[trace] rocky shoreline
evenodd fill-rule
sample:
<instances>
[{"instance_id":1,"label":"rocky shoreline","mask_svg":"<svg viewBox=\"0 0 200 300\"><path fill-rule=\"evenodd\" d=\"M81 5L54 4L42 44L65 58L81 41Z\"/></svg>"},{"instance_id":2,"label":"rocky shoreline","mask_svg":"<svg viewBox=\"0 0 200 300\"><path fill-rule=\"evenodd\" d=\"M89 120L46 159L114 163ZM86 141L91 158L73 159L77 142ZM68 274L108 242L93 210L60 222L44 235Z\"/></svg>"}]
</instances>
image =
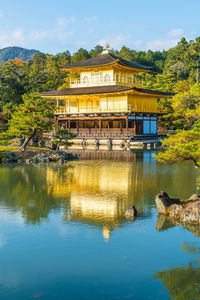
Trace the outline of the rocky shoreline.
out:
<instances>
[{"instance_id":1,"label":"rocky shoreline","mask_svg":"<svg viewBox=\"0 0 200 300\"><path fill-rule=\"evenodd\" d=\"M197 194L193 194L190 198L186 200L174 199L169 197L167 193L162 191L157 196L156 194L155 200L157 207L158 213L167 216L171 219L178 222L178 223L187 224L193 224L200 225L200 195Z\"/></svg>"},{"instance_id":2,"label":"rocky shoreline","mask_svg":"<svg viewBox=\"0 0 200 300\"><path fill-rule=\"evenodd\" d=\"M62 151L53 152L47 153L39 153L30 157L27 158L22 156L19 156L15 153L10 151L4 154L4 157L0 158L0 163L6 163L4 164L11 163L21 163L32 164L43 163L56 162L60 164L63 164L69 162L67 161L77 160L79 156L78 154L69 153Z\"/></svg>"}]
</instances>

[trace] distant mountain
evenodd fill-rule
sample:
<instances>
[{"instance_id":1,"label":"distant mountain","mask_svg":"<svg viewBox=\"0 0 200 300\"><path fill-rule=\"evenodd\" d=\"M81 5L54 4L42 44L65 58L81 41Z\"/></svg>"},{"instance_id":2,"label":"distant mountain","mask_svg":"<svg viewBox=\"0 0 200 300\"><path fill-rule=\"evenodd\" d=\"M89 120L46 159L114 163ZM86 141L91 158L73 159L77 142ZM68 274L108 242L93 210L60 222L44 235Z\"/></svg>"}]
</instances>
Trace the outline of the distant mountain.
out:
<instances>
[{"instance_id":1,"label":"distant mountain","mask_svg":"<svg viewBox=\"0 0 200 300\"><path fill-rule=\"evenodd\" d=\"M26 61L32 59L36 53L40 52L38 51L33 49L31 50L23 48L17 47L5 47L7 48L0 49L0 61L6 62L7 60L12 59L14 60L16 57L24 61Z\"/></svg>"}]
</instances>

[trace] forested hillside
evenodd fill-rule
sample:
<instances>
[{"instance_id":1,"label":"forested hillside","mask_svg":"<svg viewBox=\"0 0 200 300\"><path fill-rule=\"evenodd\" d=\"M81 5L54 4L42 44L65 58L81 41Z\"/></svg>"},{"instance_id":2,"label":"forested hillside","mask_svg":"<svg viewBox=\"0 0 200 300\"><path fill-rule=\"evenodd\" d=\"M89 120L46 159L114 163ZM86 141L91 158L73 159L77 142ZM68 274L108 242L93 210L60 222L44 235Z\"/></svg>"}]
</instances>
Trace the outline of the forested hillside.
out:
<instances>
[{"instance_id":1,"label":"forested hillside","mask_svg":"<svg viewBox=\"0 0 200 300\"><path fill-rule=\"evenodd\" d=\"M33 51L34 57L25 63L27 57L19 56L23 61L17 60L10 60L4 63L0 67L0 110L5 112L13 109L14 105L22 102L22 95L31 92L36 92L47 91L52 89L65 88L69 86L69 74L60 70L59 65L71 63L83 60L97 55L102 52L103 48L98 45L89 51L82 48L72 55L69 51L53 55L43 54L34 50L26 50ZM120 51L112 50L114 54L130 61L145 65L153 66L158 75L148 74L143 75L145 87L165 91L184 91L188 89L191 83L196 82L197 66L200 55L200 36L194 41L188 41L184 38L181 39L177 46L166 51L136 51L123 46ZM16 52L20 49L16 47ZM13 59L16 57L14 54Z\"/></svg>"},{"instance_id":2,"label":"forested hillside","mask_svg":"<svg viewBox=\"0 0 200 300\"><path fill-rule=\"evenodd\" d=\"M7 61L10 59L13 59L18 58L24 61L29 61L27 60L33 59L34 55L40 51L35 50L31 50L23 48L17 47L5 47L7 48L0 49L0 61L6 62Z\"/></svg>"}]
</instances>

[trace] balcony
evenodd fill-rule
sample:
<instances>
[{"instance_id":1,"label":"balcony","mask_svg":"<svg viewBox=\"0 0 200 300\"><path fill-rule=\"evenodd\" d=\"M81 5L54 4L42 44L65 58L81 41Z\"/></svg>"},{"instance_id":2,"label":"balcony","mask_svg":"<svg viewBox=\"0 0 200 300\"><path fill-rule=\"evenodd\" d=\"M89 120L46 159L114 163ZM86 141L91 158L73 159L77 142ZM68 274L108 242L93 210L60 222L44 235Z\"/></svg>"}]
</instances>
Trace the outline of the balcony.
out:
<instances>
[{"instance_id":1,"label":"balcony","mask_svg":"<svg viewBox=\"0 0 200 300\"><path fill-rule=\"evenodd\" d=\"M90 78L88 76L88 80L80 79L76 79L74 80L70 79L70 88L86 87L97 86L116 85L121 85L134 86L140 88L144 87L143 86L143 79L141 79L135 78L134 81L131 77L123 76L117 76L117 74L110 76L109 80L107 79L104 78L106 77Z\"/></svg>"},{"instance_id":2,"label":"balcony","mask_svg":"<svg viewBox=\"0 0 200 300\"><path fill-rule=\"evenodd\" d=\"M127 108L106 108L98 106L90 106L72 107L57 107L54 113L57 114L82 114L87 113L85 114L92 113L127 113L132 111L132 109L131 105L128 105Z\"/></svg>"},{"instance_id":3,"label":"balcony","mask_svg":"<svg viewBox=\"0 0 200 300\"><path fill-rule=\"evenodd\" d=\"M90 106L72 107L57 107L54 113L54 114L58 115L63 114L90 114L90 113L94 114L113 113L129 113L133 112L146 113L163 113L163 111L159 109L155 109L153 112L151 108L146 106L144 107L139 107L136 105L133 106L129 104L128 103L127 108L107 108L96 106Z\"/></svg>"}]
</instances>

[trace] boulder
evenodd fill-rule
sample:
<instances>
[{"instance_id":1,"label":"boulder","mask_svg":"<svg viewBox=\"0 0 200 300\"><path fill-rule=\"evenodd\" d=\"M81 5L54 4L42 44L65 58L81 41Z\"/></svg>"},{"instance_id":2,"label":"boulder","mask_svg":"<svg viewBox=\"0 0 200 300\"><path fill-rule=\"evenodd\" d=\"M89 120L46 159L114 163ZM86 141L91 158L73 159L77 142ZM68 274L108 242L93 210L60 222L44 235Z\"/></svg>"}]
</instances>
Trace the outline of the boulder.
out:
<instances>
[{"instance_id":1,"label":"boulder","mask_svg":"<svg viewBox=\"0 0 200 300\"><path fill-rule=\"evenodd\" d=\"M197 194L193 194L189 199L181 201L178 199L172 199L164 192L160 192L156 197L155 199L157 207L159 213L166 215L167 215L173 219L178 221L179 223L192 224L200 224L200 196Z\"/></svg>"},{"instance_id":2,"label":"boulder","mask_svg":"<svg viewBox=\"0 0 200 300\"><path fill-rule=\"evenodd\" d=\"M56 152L52 152L49 156L50 161L58 161L63 160L64 162L68 161L75 160L79 157L78 156L77 154L69 153L63 151L60 151Z\"/></svg>"},{"instance_id":3,"label":"boulder","mask_svg":"<svg viewBox=\"0 0 200 300\"><path fill-rule=\"evenodd\" d=\"M157 206L158 212L162 214L167 215L169 214L169 210L168 212L169 207L173 204L180 204L180 200L178 199L174 199L170 198L166 192L162 191L157 195L156 194L155 201Z\"/></svg>"},{"instance_id":4,"label":"boulder","mask_svg":"<svg viewBox=\"0 0 200 300\"><path fill-rule=\"evenodd\" d=\"M46 147L52 150L56 150L56 146L57 147L53 142L52 140L47 140L45 143L45 147Z\"/></svg>"},{"instance_id":5,"label":"boulder","mask_svg":"<svg viewBox=\"0 0 200 300\"><path fill-rule=\"evenodd\" d=\"M16 162L17 160L16 154L12 152L7 152L6 154L7 160L11 161L12 162Z\"/></svg>"},{"instance_id":6,"label":"boulder","mask_svg":"<svg viewBox=\"0 0 200 300\"><path fill-rule=\"evenodd\" d=\"M189 200L194 201L200 200L200 195L198 194L194 194L187 200L191 201Z\"/></svg>"},{"instance_id":7,"label":"boulder","mask_svg":"<svg viewBox=\"0 0 200 300\"><path fill-rule=\"evenodd\" d=\"M176 217L180 216L180 214L183 209L182 205L178 204L173 204L170 206L170 210L169 215L171 217Z\"/></svg>"},{"instance_id":8,"label":"boulder","mask_svg":"<svg viewBox=\"0 0 200 300\"><path fill-rule=\"evenodd\" d=\"M136 206L133 206L129 208L125 211L125 216L128 217L137 217L137 211L135 207Z\"/></svg>"},{"instance_id":9,"label":"boulder","mask_svg":"<svg viewBox=\"0 0 200 300\"><path fill-rule=\"evenodd\" d=\"M200 201L195 201L195 202L187 204L183 210L181 211L180 216L180 221L184 223L196 223L200 224Z\"/></svg>"}]
</instances>

